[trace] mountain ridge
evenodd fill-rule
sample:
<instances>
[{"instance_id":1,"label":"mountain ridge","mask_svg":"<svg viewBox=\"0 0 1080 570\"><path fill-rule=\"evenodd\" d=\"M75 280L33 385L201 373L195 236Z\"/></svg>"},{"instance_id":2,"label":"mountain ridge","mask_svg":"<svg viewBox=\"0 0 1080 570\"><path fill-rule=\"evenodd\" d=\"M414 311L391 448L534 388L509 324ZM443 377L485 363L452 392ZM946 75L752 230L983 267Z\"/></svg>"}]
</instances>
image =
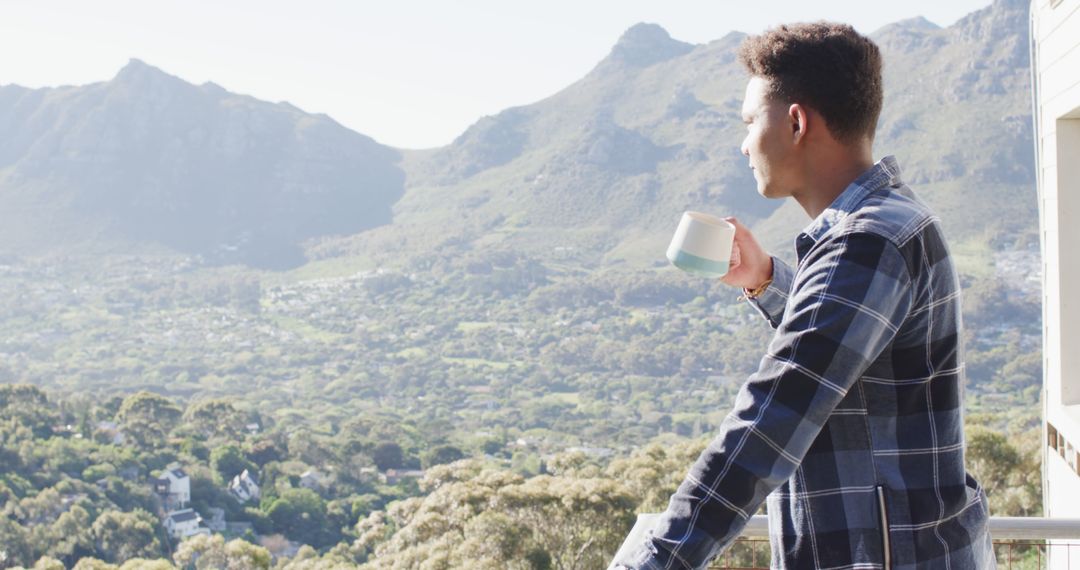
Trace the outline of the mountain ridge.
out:
<instances>
[{"instance_id":1,"label":"mountain ridge","mask_svg":"<svg viewBox=\"0 0 1080 570\"><path fill-rule=\"evenodd\" d=\"M735 31L702 45L677 41L655 23L631 26L589 73L545 99L480 118L447 146L420 151L391 149L322 115L308 115L289 103L269 103L231 93L216 84L191 85L139 60L132 60L110 82L45 90L0 87L0 128L25 135L0 142L0 207L21 192L22 212L41 210L46 203L70 206L64 215L93 211L94 230L82 234L141 240L222 262L281 268L338 255L372 256L381 263L401 263L446 248L512 249L547 258L557 248L575 248L579 264L662 266L662 246L681 210L700 209L736 215L756 227L770 246L783 249L802 224L796 207L761 199L738 148L743 135L738 113L746 77L735 56L744 35ZM1027 77L1025 9L1018 0L1000 0L943 29L919 17L887 25L872 34L885 54L886 100L875 151L897 155L910 181L943 216L949 233L964 242L989 231L971 219L993 218L997 232L1026 234L1035 217ZM138 164L115 169L121 149L142 154ZM128 190L102 210L99 198L116 185ZM93 120L71 118L111 102L114 115L88 114ZM187 224L169 224L178 199ZM186 241L182 233L193 224L203 237ZM289 252L282 260L257 261L279 250ZM232 175L225 184L205 171ZM16 128L16 115L26 125L50 128ZM993 129L986 129L987 116L998 118ZM213 152L199 151L210 140Z\"/></svg>"},{"instance_id":2,"label":"mountain ridge","mask_svg":"<svg viewBox=\"0 0 1080 570\"><path fill-rule=\"evenodd\" d=\"M5 90L0 96L0 129L22 135L0 141L0 169L6 172L0 187L0 204L22 216L30 216L41 231L27 237L25 225L4 235L4 243L32 250L36 238L50 247L103 238L114 244L154 244L221 263L241 262L264 268L288 268L305 262L300 243L305 239L334 233L350 234L391 221L390 205L403 193L404 175L397 166L401 153L347 129L326 116L307 114L288 104L263 102L251 96L233 94L210 82L195 86L139 60L132 60L110 80L81 87ZM62 216L64 229L52 222L53 213ZM51 238L70 229L75 233L57 241Z\"/></svg>"}]
</instances>

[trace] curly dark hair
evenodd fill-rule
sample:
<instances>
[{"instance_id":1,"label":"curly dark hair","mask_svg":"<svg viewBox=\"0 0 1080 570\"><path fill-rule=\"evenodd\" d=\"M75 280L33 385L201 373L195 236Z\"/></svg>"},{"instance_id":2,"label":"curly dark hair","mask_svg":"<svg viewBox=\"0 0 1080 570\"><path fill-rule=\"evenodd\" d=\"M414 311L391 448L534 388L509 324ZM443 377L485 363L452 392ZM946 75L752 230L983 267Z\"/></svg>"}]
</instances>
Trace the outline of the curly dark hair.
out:
<instances>
[{"instance_id":1,"label":"curly dark hair","mask_svg":"<svg viewBox=\"0 0 1080 570\"><path fill-rule=\"evenodd\" d=\"M769 80L771 89L770 96L782 101L802 104L817 111L823 116L832 135L841 142L853 143L863 136L873 139L883 100L881 71L882 61L878 47L868 38L859 34L850 25L825 22L784 25L770 29L761 35L748 37L741 45L739 59L751 75Z\"/></svg>"}]
</instances>

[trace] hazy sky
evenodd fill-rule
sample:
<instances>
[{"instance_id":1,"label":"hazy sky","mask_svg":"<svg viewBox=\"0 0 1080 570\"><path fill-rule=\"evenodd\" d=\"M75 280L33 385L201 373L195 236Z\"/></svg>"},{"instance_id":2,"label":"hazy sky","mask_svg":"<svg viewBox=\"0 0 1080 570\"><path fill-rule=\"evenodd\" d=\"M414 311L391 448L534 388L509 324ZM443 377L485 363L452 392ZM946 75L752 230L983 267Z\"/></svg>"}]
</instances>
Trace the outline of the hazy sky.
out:
<instances>
[{"instance_id":1,"label":"hazy sky","mask_svg":"<svg viewBox=\"0 0 1080 570\"><path fill-rule=\"evenodd\" d=\"M228 90L275 102L285 100L309 112L325 112L348 127L402 149L445 145L483 115L542 99L581 77L603 58L626 28L641 21L660 24L677 40L704 44L734 30L755 33L777 23L821 19L847 21L866 34L888 23L920 15L944 27L968 13L989 5L989 0L910 0L903 2L772 0L737 1L727 0L533 0L528 2L507 0L313 0L286 2L274 0L102 0L98 1L0 0L0 83L34 87L88 83L110 79L131 58L137 58L196 84L212 80Z\"/></svg>"}]
</instances>

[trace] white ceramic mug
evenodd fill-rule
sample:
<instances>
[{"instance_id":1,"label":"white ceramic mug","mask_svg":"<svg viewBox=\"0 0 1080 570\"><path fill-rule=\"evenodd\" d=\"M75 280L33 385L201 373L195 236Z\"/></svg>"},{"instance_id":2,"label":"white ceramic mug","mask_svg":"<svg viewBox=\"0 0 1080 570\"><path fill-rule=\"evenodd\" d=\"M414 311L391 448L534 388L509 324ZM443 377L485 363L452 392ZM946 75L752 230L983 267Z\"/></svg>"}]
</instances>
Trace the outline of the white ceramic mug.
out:
<instances>
[{"instance_id":1,"label":"white ceramic mug","mask_svg":"<svg viewBox=\"0 0 1080 570\"><path fill-rule=\"evenodd\" d=\"M734 225L718 217L699 212L687 211L683 215L666 253L667 257L676 267L693 274L708 277L720 277L728 272L735 231Z\"/></svg>"}]
</instances>

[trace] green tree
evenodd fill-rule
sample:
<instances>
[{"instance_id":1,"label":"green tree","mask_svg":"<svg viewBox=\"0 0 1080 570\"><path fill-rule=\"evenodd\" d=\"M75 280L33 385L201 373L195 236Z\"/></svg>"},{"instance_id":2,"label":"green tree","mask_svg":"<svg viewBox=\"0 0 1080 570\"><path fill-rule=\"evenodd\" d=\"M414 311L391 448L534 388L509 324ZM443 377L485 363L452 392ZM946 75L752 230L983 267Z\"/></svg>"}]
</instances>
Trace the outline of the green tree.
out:
<instances>
[{"instance_id":1,"label":"green tree","mask_svg":"<svg viewBox=\"0 0 1080 570\"><path fill-rule=\"evenodd\" d=\"M273 523L275 529L293 540L319 547L335 542L338 537L328 533L326 503L316 493L308 489L287 489L267 508L267 515Z\"/></svg>"},{"instance_id":2,"label":"green tree","mask_svg":"<svg viewBox=\"0 0 1080 570\"><path fill-rule=\"evenodd\" d=\"M249 470L253 475L255 472L255 467L251 462L247 460L240 448L235 445L230 444L214 448L210 455L210 462L211 468L217 475L223 483L227 483L234 477L245 470Z\"/></svg>"},{"instance_id":3,"label":"green tree","mask_svg":"<svg viewBox=\"0 0 1080 570\"><path fill-rule=\"evenodd\" d=\"M185 427L188 431L200 435L206 440L212 440L221 439L231 441L239 441L243 439L247 422L246 415L235 407L231 400L225 399L210 399L199 401L189 406L185 412L183 418Z\"/></svg>"},{"instance_id":4,"label":"green tree","mask_svg":"<svg viewBox=\"0 0 1080 570\"><path fill-rule=\"evenodd\" d=\"M94 521L91 532L94 539L97 552L105 561L118 562L139 557L157 558L161 552L161 546L156 533L156 529L159 523L155 517L146 511L138 510L128 513L109 510L104 512Z\"/></svg>"},{"instance_id":5,"label":"green tree","mask_svg":"<svg viewBox=\"0 0 1080 570\"><path fill-rule=\"evenodd\" d=\"M261 468L270 462L283 460L286 456L286 445L281 444L274 438L266 437L253 443L248 451L247 456Z\"/></svg>"},{"instance_id":6,"label":"green tree","mask_svg":"<svg viewBox=\"0 0 1080 570\"><path fill-rule=\"evenodd\" d=\"M24 527L4 515L0 515L0 569L12 568L18 566L28 566L33 563L33 550L29 542L28 533Z\"/></svg>"},{"instance_id":7,"label":"green tree","mask_svg":"<svg viewBox=\"0 0 1080 570\"><path fill-rule=\"evenodd\" d=\"M50 405L46 394L38 387L26 384L0 384L0 417L26 427L32 431L35 437L44 439L52 436L52 426L59 422L59 417Z\"/></svg>"},{"instance_id":8,"label":"green tree","mask_svg":"<svg viewBox=\"0 0 1080 570\"><path fill-rule=\"evenodd\" d=\"M182 415L181 409L168 398L151 392L141 391L124 399L117 413L117 417L127 435L145 449L162 447L167 436L177 425Z\"/></svg>"},{"instance_id":9,"label":"green tree","mask_svg":"<svg viewBox=\"0 0 1080 570\"><path fill-rule=\"evenodd\" d=\"M70 565L82 557L94 554L94 538L91 531L90 516L87 510L78 505L74 505L70 510L61 514L48 530L49 540L47 553Z\"/></svg>"},{"instance_id":10,"label":"green tree","mask_svg":"<svg viewBox=\"0 0 1080 570\"><path fill-rule=\"evenodd\" d=\"M404 462L404 454L400 445L393 442L384 442L377 445L372 454L372 459L379 470L396 469L401 468Z\"/></svg>"},{"instance_id":11,"label":"green tree","mask_svg":"<svg viewBox=\"0 0 1080 570\"><path fill-rule=\"evenodd\" d=\"M178 546L173 558L178 567L184 570L262 570L270 568L271 560L270 553L264 548L237 538L226 543L222 536L216 534L195 536L185 540Z\"/></svg>"},{"instance_id":12,"label":"green tree","mask_svg":"<svg viewBox=\"0 0 1080 570\"><path fill-rule=\"evenodd\" d=\"M983 486L989 499L992 513L1004 516L1033 516L1041 511L1041 475L1039 449L1039 432L1018 438L1017 446L1005 434L980 426L969 426L965 429L967 466Z\"/></svg>"},{"instance_id":13,"label":"green tree","mask_svg":"<svg viewBox=\"0 0 1080 570\"><path fill-rule=\"evenodd\" d=\"M367 562L362 568L411 568L423 564L444 568L536 570L542 568L577 570L604 567L634 521L637 500L620 481L604 477L542 476L527 479L507 471L490 469L477 459L436 466L429 470L420 485L429 494L391 503L386 510L374 512L358 523L353 551L356 558Z\"/></svg>"},{"instance_id":14,"label":"green tree","mask_svg":"<svg viewBox=\"0 0 1080 570\"><path fill-rule=\"evenodd\" d=\"M424 455L423 462L425 468L429 468L436 465L440 465L454 462L464 458L465 454L457 447L450 445L442 445L436 447Z\"/></svg>"}]
</instances>

